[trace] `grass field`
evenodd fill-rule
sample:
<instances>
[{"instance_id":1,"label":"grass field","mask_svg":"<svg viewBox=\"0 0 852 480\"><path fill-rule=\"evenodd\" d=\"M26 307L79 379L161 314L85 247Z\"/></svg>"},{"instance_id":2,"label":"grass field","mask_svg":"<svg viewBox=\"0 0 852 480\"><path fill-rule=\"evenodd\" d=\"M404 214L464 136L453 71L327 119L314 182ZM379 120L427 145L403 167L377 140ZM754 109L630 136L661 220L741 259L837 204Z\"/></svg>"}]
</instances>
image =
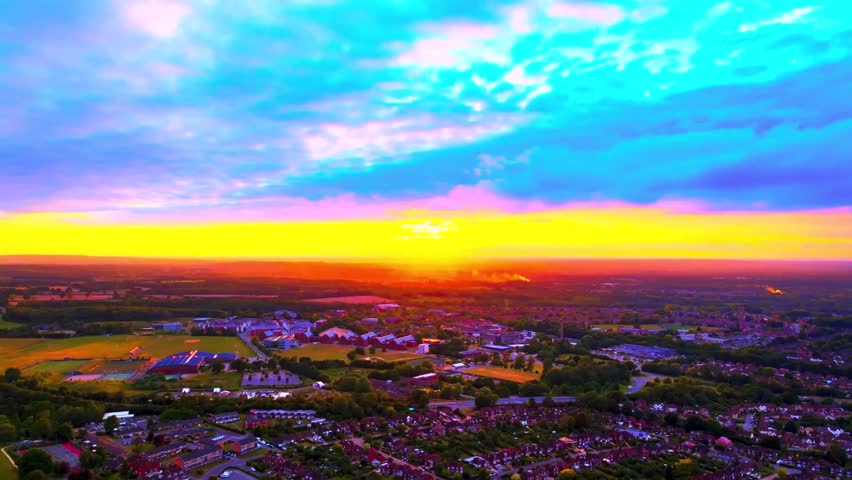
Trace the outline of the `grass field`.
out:
<instances>
[{"instance_id":1,"label":"grass field","mask_svg":"<svg viewBox=\"0 0 852 480\"><path fill-rule=\"evenodd\" d=\"M65 374L77 370L88 362L87 360L68 360L66 361L60 360L58 361L45 361L26 369L26 373L56 373Z\"/></svg>"},{"instance_id":2,"label":"grass field","mask_svg":"<svg viewBox=\"0 0 852 480\"><path fill-rule=\"evenodd\" d=\"M307 357L317 361L324 360L339 360L348 361L346 354L356 348L352 346L325 344L307 344L300 347L284 351L279 352L281 356L288 357L295 356L300 358Z\"/></svg>"},{"instance_id":3,"label":"grass field","mask_svg":"<svg viewBox=\"0 0 852 480\"><path fill-rule=\"evenodd\" d=\"M598 328L604 330L616 330L620 328L628 328L632 329L635 328L635 325L619 324L600 324L596 325L592 325L593 328ZM643 330L652 330L665 328L658 324L641 324L640 327Z\"/></svg>"},{"instance_id":4,"label":"grass field","mask_svg":"<svg viewBox=\"0 0 852 480\"><path fill-rule=\"evenodd\" d=\"M307 357L317 361L326 360L339 360L348 361L347 354L357 347L349 345L321 344L307 344L297 348L279 352L280 355L286 357ZM359 358L381 359L388 362L397 362L429 358L431 357L407 351L390 351L383 352L378 348L374 354L367 354Z\"/></svg>"},{"instance_id":5,"label":"grass field","mask_svg":"<svg viewBox=\"0 0 852 480\"><path fill-rule=\"evenodd\" d=\"M0 480L6 480L17 479L18 475L17 471L13 466L9 460L4 454L0 453Z\"/></svg>"},{"instance_id":6,"label":"grass field","mask_svg":"<svg viewBox=\"0 0 852 480\"><path fill-rule=\"evenodd\" d=\"M478 368L466 369L462 373L518 383L523 383L539 379L540 375L534 373L517 370L509 368L497 367L476 367Z\"/></svg>"},{"instance_id":7,"label":"grass field","mask_svg":"<svg viewBox=\"0 0 852 480\"><path fill-rule=\"evenodd\" d=\"M29 367L46 360L113 358L127 358L131 356L130 351L136 347L141 347L136 356L158 358L177 352L189 350L202 350L214 352L235 352L242 356L254 355L238 337L146 336L124 335L108 336L75 337L64 339L0 339L0 368L17 367Z\"/></svg>"},{"instance_id":8,"label":"grass field","mask_svg":"<svg viewBox=\"0 0 852 480\"><path fill-rule=\"evenodd\" d=\"M0 315L0 329L13 329L21 326L22 324L17 323L8 321L4 319L2 315Z\"/></svg>"}]
</instances>

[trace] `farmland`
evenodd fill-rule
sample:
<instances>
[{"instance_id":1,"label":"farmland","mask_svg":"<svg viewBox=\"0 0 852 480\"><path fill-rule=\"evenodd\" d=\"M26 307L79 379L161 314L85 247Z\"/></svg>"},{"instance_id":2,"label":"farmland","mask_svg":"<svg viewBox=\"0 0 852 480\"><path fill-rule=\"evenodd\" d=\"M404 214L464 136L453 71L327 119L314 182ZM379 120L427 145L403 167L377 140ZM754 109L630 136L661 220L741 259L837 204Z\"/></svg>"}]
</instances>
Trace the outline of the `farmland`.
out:
<instances>
[{"instance_id":1,"label":"farmland","mask_svg":"<svg viewBox=\"0 0 852 480\"><path fill-rule=\"evenodd\" d=\"M540 375L534 373L500 367L495 367L478 367L464 370L465 375L466 374L478 376L519 383L523 383L539 379Z\"/></svg>"},{"instance_id":2,"label":"farmland","mask_svg":"<svg viewBox=\"0 0 852 480\"><path fill-rule=\"evenodd\" d=\"M15 367L30 367L46 360L113 358L143 357L160 358L176 352L188 350L203 350L215 352L235 352L243 356L254 355L238 337L145 336L125 335L106 336L73 337L64 339L20 339L14 338L0 339L0 368ZM140 347L136 355L130 353L135 347Z\"/></svg>"}]
</instances>

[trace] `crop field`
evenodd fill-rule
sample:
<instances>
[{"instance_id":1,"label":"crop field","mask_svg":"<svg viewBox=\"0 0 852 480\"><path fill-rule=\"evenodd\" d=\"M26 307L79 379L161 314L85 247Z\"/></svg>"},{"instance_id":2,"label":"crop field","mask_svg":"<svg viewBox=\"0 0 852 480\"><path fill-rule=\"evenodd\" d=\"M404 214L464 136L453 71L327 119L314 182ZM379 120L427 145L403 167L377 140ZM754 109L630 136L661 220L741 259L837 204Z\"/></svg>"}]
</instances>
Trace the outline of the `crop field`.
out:
<instances>
[{"instance_id":1,"label":"crop field","mask_svg":"<svg viewBox=\"0 0 852 480\"><path fill-rule=\"evenodd\" d=\"M98 359L117 359L133 357L142 357L161 358L170 354L187 350L204 350L218 353L225 352L235 352L242 356L254 355L238 337L145 336L123 335L113 336L97 336L75 337L63 339L18 339L6 338L0 339L0 368L17 367L21 368L33 366L45 360Z\"/></svg>"},{"instance_id":2,"label":"crop field","mask_svg":"<svg viewBox=\"0 0 852 480\"><path fill-rule=\"evenodd\" d=\"M539 379L540 375L535 373L500 367L478 367L464 370L463 373L477 376L518 383L524 383Z\"/></svg>"}]
</instances>

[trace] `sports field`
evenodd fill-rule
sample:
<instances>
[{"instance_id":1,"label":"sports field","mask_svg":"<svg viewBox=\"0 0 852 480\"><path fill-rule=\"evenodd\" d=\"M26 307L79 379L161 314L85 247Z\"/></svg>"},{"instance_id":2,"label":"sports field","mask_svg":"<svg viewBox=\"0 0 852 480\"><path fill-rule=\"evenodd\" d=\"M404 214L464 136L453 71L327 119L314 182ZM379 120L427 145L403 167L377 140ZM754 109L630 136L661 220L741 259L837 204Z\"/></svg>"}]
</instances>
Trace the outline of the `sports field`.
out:
<instances>
[{"instance_id":1,"label":"sports field","mask_svg":"<svg viewBox=\"0 0 852 480\"><path fill-rule=\"evenodd\" d=\"M463 373L478 376L519 383L523 383L539 379L540 375L533 373L509 368L497 367L479 367L463 370Z\"/></svg>"},{"instance_id":2,"label":"sports field","mask_svg":"<svg viewBox=\"0 0 852 480\"><path fill-rule=\"evenodd\" d=\"M0 339L0 369L11 367L30 367L47 360L91 359L141 357L161 358L173 353L189 350L203 350L217 353L234 352L242 356L254 356L247 346L237 337L146 336L126 335L114 335L112 336L97 336L75 337L63 339L16 339L6 338ZM136 354L130 352L138 347Z\"/></svg>"}]
</instances>

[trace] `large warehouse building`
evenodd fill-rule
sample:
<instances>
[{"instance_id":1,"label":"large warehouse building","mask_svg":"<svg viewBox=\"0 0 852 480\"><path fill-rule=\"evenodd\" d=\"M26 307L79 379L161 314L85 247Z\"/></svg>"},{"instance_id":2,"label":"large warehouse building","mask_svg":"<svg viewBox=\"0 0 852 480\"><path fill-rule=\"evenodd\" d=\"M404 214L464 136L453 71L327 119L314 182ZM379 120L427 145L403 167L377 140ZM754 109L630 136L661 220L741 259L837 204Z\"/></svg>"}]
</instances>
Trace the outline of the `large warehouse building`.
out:
<instances>
[{"instance_id":1,"label":"large warehouse building","mask_svg":"<svg viewBox=\"0 0 852 480\"><path fill-rule=\"evenodd\" d=\"M198 351L192 351L176 353L163 358L157 361L147 372L151 374L160 374L169 375L198 373L204 364L213 360L220 360L227 363L237 359L238 355L231 353L214 353Z\"/></svg>"}]
</instances>

